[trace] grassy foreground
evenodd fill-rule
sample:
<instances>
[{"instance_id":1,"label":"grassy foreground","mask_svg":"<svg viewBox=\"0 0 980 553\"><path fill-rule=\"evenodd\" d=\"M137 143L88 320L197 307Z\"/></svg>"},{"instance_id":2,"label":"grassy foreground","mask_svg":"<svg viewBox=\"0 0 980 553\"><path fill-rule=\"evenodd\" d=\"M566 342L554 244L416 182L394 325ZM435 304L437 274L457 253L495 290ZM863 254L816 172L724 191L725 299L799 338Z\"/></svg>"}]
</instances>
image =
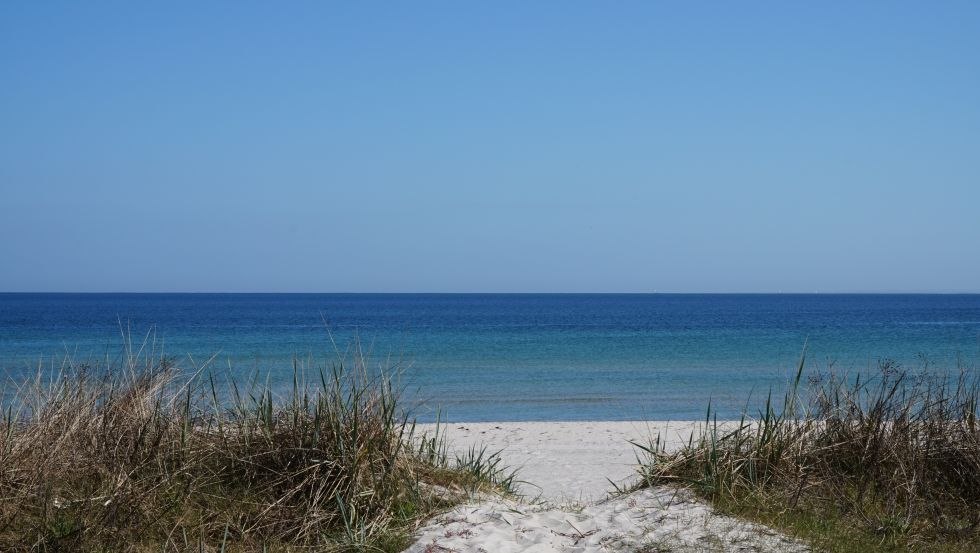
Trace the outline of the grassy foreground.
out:
<instances>
[{"instance_id":1,"label":"grassy foreground","mask_svg":"<svg viewBox=\"0 0 980 553\"><path fill-rule=\"evenodd\" d=\"M67 365L55 378L37 378L8 392L0 428L0 551L400 551L418 522L460 500L466 492L488 487L505 488L510 484L496 457L477 450L464 457L450 459L439 439L414 437L414 424L402 414L390 378L370 376L362 358L314 372L309 383L297 368L291 394L277 399L267 385L252 383L220 385L202 372L189 380L164 359L152 361L131 355L113 371Z\"/></svg>"},{"instance_id":2,"label":"grassy foreground","mask_svg":"<svg viewBox=\"0 0 980 553\"><path fill-rule=\"evenodd\" d=\"M813 544L817 550L848 552L883 551L980 551L980 427L977 420L980 391L977 378L962 370L958 378L926 372L917 375L886 361L872 378L866 379L828 374L811 380L807 395L798 393L804 364L802 359L796 379L778 408L771 398L756 418L745 417L738 423L717 423L709 407L705 434L678 452L667 453L657 439L641 448L647 454L642 473L645 485L680 484L689 486L723 512L749 518L781 529Z\"/></svg>"}]
</instances>

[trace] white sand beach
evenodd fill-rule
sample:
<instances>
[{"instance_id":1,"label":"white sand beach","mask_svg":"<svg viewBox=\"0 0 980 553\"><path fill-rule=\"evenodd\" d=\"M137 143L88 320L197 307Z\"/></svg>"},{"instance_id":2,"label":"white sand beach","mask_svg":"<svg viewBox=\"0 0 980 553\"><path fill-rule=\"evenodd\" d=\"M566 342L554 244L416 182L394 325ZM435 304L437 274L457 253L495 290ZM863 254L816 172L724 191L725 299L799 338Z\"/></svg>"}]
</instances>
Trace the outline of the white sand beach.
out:
<instances>
[{"instance_id":1,"label":"white sand beach","mask_svg":"<svg viewBox=\"0 0 980 553\"><path fill-rule=\"evenodd\" d=\"M678 448L702 427L704 423L682 422L617 421L613 422L521 422L444 424L439 428L456 451L485 446L491 451L499 451L505 465L518 469L520 499L480 497L436 518L419 531L418 539L406 552L410 553L463 552L484 553L529 552L674 551L807 551L806 547L767 528L713 512L711 508L684 491L665 487L614 495L616 486L625 488L636 482L637 450L630 442L648 443L658 433L668 449ZM419 430L433 432L434 426L425 424Z\"/></svg>"},{"instance_id":2,"label":"white sand beach","mask_svg":"<svg viewBox=\"0 0 980 553\"><path fill-rule=\"evenodd\" d=\"M703 426L703 422L621 421L578 421L573 422L506 422L441 424L439 430L456 451L463 451L469 448L486 446L489 452L500 451L504 465L517 469L520 482L517 490L530 500L541 499L555 503L571 501L589 503L604 499L615 489L610 480L620 487L628 486L635 479L638 449L631 445L631 441L645 444L659 433L669 449L678 448ZM435 431L435 425L420 425L419 430L430 434Z\"/></svg>"}]
</instances>

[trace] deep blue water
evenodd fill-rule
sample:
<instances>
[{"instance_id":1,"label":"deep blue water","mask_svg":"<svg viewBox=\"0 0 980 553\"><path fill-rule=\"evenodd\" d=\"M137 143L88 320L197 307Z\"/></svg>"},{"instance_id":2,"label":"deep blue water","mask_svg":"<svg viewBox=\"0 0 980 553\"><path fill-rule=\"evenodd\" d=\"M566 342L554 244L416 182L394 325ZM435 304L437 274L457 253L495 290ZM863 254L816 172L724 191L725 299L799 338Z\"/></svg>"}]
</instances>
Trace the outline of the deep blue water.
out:
<instances>
[{"instance_id":1,"label":"deep blue water","mask_svg":"<svg viewBox=\"0 0 980 553\"><path fill-rule=\"evenodd\" d=\"M451 420L689 419L702 417L709 398L724 413L736 414L751 396L760 402L771 386L779 392L794 371L805 339L808 343L808 371L825 370L831 364L840 369L867 370L886 357L916 369L927 363L938 369L975 368L980 357L980 295L652 295L209 294L0 294L0 368L8 378L21 378L43 358L47 364L71 352L77 361L116 355L122 342L120 321L137 343L152 329L158 346L188 365L217 353L216 366L244 376L257 369L270 371L274 382L291 383L291 358L312 355L324 363L335 357L326 327L342 347L356 332L378 360L388 355L404 360L403 382L410 398L425 400L416 410L425 419L438 407Z\"/></svg>"}]
</instances>

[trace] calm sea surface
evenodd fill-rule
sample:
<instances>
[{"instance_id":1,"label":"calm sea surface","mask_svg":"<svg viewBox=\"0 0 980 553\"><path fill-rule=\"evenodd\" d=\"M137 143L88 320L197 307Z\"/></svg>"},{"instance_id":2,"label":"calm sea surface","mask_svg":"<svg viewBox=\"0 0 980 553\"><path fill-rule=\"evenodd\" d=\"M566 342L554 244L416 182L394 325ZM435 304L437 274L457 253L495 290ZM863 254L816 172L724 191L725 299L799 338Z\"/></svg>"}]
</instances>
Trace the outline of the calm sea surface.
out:
<instances>
[{"instance_id":1,"label":"calm sea surface","mask_svg":"<svg viewBox=\"0 0 980 553\"><path fill-rule=\"evenodd\" d=\"M893 359L911 368L974 369L980 359L980 295L609 295L247 294L0 294L0 373L6 378L22 378L43 359L48 364L70 353L77 361L117 356L122 342L120 326L128 328L135 343L154 330L157 345L187 366L217 353L216 367L242 377L261 369L284 387L292 378L292 357L313 355L323 365L335 357L327 328L341 347L356 333L378 362L389 355L403 363L403 382L422 419L430 418L437 408L453 421L499 420L682 419L701 418L709 398L724 414L734 415L749 401L759 403L771 387L779 392L795 369L804 341L808 341L808 370L875 368L879 359Z\"/></svg>"}]
</instances>

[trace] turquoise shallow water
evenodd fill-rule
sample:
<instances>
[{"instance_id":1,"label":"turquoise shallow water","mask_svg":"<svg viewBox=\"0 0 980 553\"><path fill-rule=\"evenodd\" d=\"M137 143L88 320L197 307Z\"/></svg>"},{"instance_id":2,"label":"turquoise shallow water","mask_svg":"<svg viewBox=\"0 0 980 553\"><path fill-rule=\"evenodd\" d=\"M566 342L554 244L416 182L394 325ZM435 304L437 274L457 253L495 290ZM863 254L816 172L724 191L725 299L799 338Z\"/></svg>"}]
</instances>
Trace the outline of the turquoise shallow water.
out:
<instances>
[{"instance_id":1,"label":"turquoise shallow water","mask_svg":"<svg viewBox=\"0 0 980 553\"><path fill-rule=\"evenodd\" d=\"M702 417L709 398L723 416L737 414L751 396L761 400L771 387L780 390L793 372L805 340L809 345L808 372L828 369L868 370L887 357L912 368L974 369L980 356L980 295L617 295L249 294L0 294L0 368L8 378L22 378L43 358L59 358L69 351L77 360L115 355L121 343L120 323L138 338L151 330L169 355L200 360L217 353L218 367L244 377L255 370L268 371L273 383L290 383L292 357L312 355L323 363L334 356L326 328L341 345L357 333L377 360L389 355L402 360L402 382L422 419L431 418L438 408L452 420L692 419Z\"/></svg>"}]
</instances>

